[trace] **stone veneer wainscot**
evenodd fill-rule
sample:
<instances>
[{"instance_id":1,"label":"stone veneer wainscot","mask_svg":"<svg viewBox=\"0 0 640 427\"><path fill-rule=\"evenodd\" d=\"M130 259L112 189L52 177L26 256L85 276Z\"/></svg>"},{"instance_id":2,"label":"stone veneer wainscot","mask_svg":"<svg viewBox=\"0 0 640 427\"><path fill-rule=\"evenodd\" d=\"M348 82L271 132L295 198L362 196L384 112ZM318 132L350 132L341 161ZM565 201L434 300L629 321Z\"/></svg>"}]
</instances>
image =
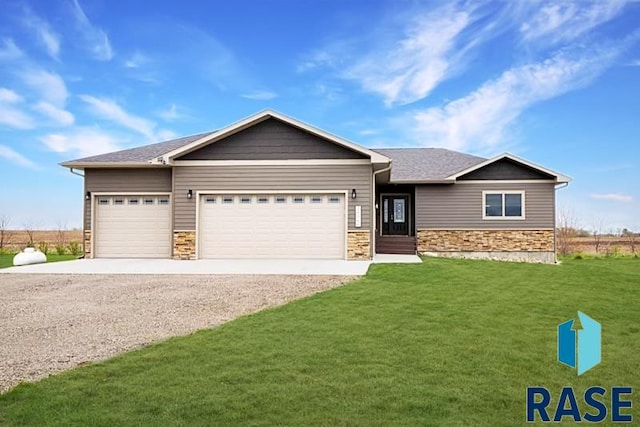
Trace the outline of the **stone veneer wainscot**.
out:
<instances>
[{"instance_id":1,"label":"stone veneer wainscot","mask_svg":"<svg viewBox=\"0 0 640 427\"><path fill-rule=\"evenodd\" d=\"M357 231L348 231L348 236L347 241L348 245L347 250L347 258L350 260L368 260L371 258L370 253L370 231L366 230L359 230Z\"/></svg>"},{"instance_id":2,"label":"stone veneer wainscot","mask_svg":"<svg viewBox=\"0 0 640 427\"><path fill-rule=\"evenodd\" d=\"M196 231L174 231L173 238L173 259L180 260L196 260Z\"/></svg>"}]
</instances>

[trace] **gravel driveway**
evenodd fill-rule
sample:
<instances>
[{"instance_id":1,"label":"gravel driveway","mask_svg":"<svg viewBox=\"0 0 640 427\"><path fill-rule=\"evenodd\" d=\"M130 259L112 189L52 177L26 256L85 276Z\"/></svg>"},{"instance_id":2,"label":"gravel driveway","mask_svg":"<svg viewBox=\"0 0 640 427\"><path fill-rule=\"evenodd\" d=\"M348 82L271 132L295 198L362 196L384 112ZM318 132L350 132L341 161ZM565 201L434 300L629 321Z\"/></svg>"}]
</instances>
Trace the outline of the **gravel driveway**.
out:
<instances>
[{"instance_id":1,"label":"gravel driveway","mask_svg":"<svg viewBox=\"0 0 640 427\"><path fill-rule=\"evenodd\" d=\"M101 360L137 347L173 336L186 334L199 329L214 326L243 315L281 304L334 287L352 279L348 276L167 276L142 275L0 275L0 393L23 381L32 381L85 362Z\"/></svg>"}]
</instances>

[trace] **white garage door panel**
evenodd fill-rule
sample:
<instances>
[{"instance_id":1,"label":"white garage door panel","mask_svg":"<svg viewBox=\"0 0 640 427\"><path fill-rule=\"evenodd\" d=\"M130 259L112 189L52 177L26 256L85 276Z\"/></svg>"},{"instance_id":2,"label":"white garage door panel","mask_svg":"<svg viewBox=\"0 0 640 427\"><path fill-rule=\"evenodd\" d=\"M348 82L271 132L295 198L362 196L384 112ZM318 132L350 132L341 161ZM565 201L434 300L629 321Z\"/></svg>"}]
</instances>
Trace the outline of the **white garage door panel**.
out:
<instances>
[{"instance_id":1,"label":"white garage door panel","mask_svg":"<svg viewBox=\"0 0 640 427\"><path fill-rule=\"evenodd\" d=\"M295 197L304 197L304 203L293 203L293 195L245 195L223 196L217 195L203 196L200 201L200 218L199 241L201 258L309 258L340 259L344 258L345 234L345 205L344 194L299 195ZM251 203L240 203L240 197L251 197ZM275 197L286 197L286 203L275 203ZM223 197L233 197L233 203L222 203ZM322 198L320 203L311 203L311 196ZM268 203L258 203L258 197L268 197ZM329 197L338 198L338 202L329 202ZM207 199L215 198L215 203L207 203Z\"/></svg>"},{"instance_id":2,"label":"white garage door panel","mask_svg":"<svg viewBox=\"0 0 640 427\"><path fill-rule=\"evenodd\" d=\"M138 200L138 204L134 205L127 203L132 196L113 196L105 197L99 196L96 203L94 224L95 230L95 256L106 258L169 258L171 254L171 204L158 204L159 196L134 196ZM123 199L125 204L117 205L113 202L117 199ZM153 204L143 204L145 198L154 200ZM108 200L110 204L99 204L100 199ZM168 200L168 196L161 197Z\"/></svg>"}]
</instances>

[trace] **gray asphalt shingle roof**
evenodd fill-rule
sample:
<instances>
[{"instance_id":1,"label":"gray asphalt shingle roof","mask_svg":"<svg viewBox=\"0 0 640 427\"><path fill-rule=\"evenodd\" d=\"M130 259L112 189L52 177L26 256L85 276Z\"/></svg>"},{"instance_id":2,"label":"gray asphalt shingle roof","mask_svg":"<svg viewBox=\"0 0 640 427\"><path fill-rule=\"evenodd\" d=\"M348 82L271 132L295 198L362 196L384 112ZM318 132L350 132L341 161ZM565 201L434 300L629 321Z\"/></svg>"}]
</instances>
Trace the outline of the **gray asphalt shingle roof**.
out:
<instances>
[{"instance_id":1,"label":"gray asphalt shingle roof","mask_svg":"<svg viewBox=\"0 0 640 427\"><path fill-rule=\"evenodd\" d=\"M156 158L164 154L184 146L194 141L212 133L213 132L208 132L199 134L162 142L124 150L87 157L66 162L63 164L82 163L132 163L139 162L144 163Z\"/></svg>"},{"instance_id":2,"label":"gray asphalt shingle roof","mask_svg":"<svg viewBox=\"0 0 640 427\"><path fill-rule=\"evenodd\" d=\"M398 148L396 149L375 149L375 151L392 159L391 182L398 181L418 181L439 180L444 179L456 173L483 162L488 159L442 148Z\"/></svg>"},{"instance_id":3,"label":"gray asphalt shingle roof","mask_svg":"<svg viewBox=\"0 0 640 427\"><path fill-rule=\"evenodd\" d=\"M378 149L372 150L392 159L391 182L408 181L418 181L441 180L456 173L482 162L487 159L442 148L392 148L390 149ZM208 132L163 142L79 159L63 163L63 165L71 167L75 164L104 163L146 163L169 152L184 146L214 132Z\"/></svg>"}]
</instances>

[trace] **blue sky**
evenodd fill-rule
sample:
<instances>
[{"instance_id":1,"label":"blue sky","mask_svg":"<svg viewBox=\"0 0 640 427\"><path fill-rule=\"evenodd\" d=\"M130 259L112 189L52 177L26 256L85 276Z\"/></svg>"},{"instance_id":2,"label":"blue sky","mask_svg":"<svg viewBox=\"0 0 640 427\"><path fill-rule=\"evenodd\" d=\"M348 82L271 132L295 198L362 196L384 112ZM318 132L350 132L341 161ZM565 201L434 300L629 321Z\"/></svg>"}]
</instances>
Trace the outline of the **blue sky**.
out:
<instances>
[{"instance_id":1,"label":"blue sky","mask_svg":"<svg viewBox=\"0 0 640 427\"><path fill-rule=\"evenodd\" d=\"M0 215L8 216L16 229L28 221L43 229L61 224L81 226L82 180L57 164L62 161L215 129L269 107L368 147L444 147L489 157L507 151L573 177L570 187L558 191L558 207L572 212L581 226L589 229L599 222L606 231L626 227L640 232L640 2L615 1L523 1L519 2L429 1L300 1L290 0L213 2L204 0L137 2L97 0L61 0L53 2L11 0L3 3L0 19L0 178Z\"/></svg>"}]
</instances>

